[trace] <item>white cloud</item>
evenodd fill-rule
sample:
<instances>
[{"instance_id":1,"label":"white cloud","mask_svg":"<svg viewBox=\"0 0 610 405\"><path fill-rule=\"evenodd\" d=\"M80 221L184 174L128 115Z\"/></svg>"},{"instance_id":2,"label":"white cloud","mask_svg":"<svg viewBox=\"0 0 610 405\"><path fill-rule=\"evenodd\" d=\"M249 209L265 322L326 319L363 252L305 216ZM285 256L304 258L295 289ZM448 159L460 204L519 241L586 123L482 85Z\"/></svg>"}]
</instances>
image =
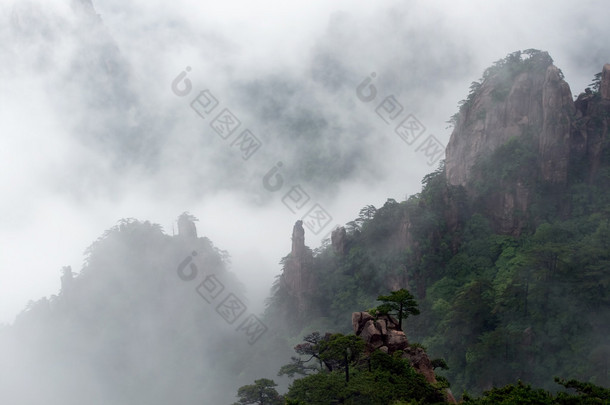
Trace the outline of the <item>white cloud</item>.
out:
<instances>
[{"instance_id":1,"label":"white cloud","mask_svg":"<svg viewBox=\"0 0 610 405\"><path fill-rule=\"evenodd\" d=\"M339 224L354 219L360 207L372 203L380 207L387 197L399 199L419 191L420 177L435 168L426 165L425 158L403 142L376 116L373 105L364 105L355 97L354 86L370 72L378 72L380 96L392 95L427 126L427 132L446 142L449 135L445 122L456 109L457 101L466 96L470 82L477 79L489 64L514 50L534 47L549 51L576 92L581 90L609 56L608 26L599 11L606 6L601 0L577 5L566 2L473 2L466 4L441 1L393 1L223 2L101 0L94 3L108 33L116 43L119 54L108 49L96 60L90 36L75 27L78 21L66 2L19 2L20 15L35 16L17 26L4 23L15 20L12 1L0 4L0 34L2 42L0 76L0 247L0 322L10 322L28 300L58 292L59 269L66 264L79 271L85 247L120 218L133 217L159 223L170 233L172 221L185 209L200 218L199 232L233 255L233 269L251 291L253 304L259 306L279 268L278 261L289 250L292 225L299 216L290 213L280 202L282 192L270 197L261 186L261 177L277 160L285 160L287 170L300 149L289 149L278 132L282 122L263 119L258 110L264 100L248 106L240 86L268 80L276 75L299 85L286 113L296 114L302 108L323 113L330 126L369 128L361 134L343 132L336 140L343 152L360 142L374 156L355 163L355 178L319 190L305 179L305 173L293 172L285 187L300 182ZM265 154L245 163L193 113L186 100L171 94L170 81L188 65L192 67L191 79L196 88L211 88L265 143ZM130 105L98 112L89 101L101 92L130 95ZM114 56L126 62L128 82L104 82L107 65ZM341 84L335 93L311 78L315 68ZM134 133L143 138L132 139L128 132L117 134L111 128L134 125L149 126ZM308 244L315 248L320 239L306 234ZM104 36L98 33L95 40L104 45ZM334 139L327 138L323 141L336 146Z\"/></svg>"}]
</instances>

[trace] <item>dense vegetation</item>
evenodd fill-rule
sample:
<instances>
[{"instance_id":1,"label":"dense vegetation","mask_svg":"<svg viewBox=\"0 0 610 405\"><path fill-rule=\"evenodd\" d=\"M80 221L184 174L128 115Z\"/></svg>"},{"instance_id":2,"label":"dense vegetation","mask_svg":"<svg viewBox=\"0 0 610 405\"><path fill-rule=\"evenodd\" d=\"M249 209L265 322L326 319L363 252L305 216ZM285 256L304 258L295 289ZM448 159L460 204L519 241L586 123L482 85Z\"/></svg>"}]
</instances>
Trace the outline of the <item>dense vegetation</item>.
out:
<instances>
[{"instance_id":1,"label":"dense vegetation","mask_svg":"<svg viewBox=\"0 0 610 405\"><path fill-rule=\"evenodd\" d=\"M273 380L265 378L257 380L252 384L240 387L237 394L240 400L232 405L256 404L261 405L317 405L338 404L391 405L442 404L455 401L449 389L449 380L439 375L431 382L421 373L414 369L401 349L391 353L377 349L373 350L360 336L313 332L303 338L303 342L294 347L297 356L293 356L290 363L281 367L277 375L302 376L293 381L285 395L281 395L274 389L277 385ZM610 389L572 379L568 381L556 377L554 381L569 390L555 393L526 384L519 380L514 384L492 388L476 398L464 393L461 403L474 405L519 404L560 405L605 404L610 402ZM377 298L384 303L368 311L375 317L388 313L389 305L399 313L399 318L419 314L415 300L406 290L402 289ZM436 359L431 362L433 368L448 369L444 359ZM422 346L418 344L411 344L409 349ZM397 326L399 320L393 320Z\"/></svg>"},{"instance_id":2,"label":"dense vegetation","mask_svg":"<svg viewBox=\"0 0 610 405\"><path fill-rule=\"evenodd\" d=\"M353 311L371 307L376 295L395 280L405 280L420 302L422 316L408 320L406 330L410 338L421 341L433 355L446 358L449 366L446 376L458 390L477 392L521 379L549 389L553 387L552 375L581 379L604 385L609 385L610 350L608 321L610 313L610 212L604 203L609 197L597 192L595 199L582 198L597 186L578 184L570 188L564 197L571 202L571 216L562 216L552 193L543 193L546 184L537 185L538 199L526 214L528 226L519 236L496 234L490 219L475 208L486 206L482 200L468 201L464 190L445 186L443 168L425 178L422 192L401 203L390 200L371 217L365 216L373 210L368 206L347 231L349 251L343 256L335 254L330 246L318 251L312 268L322 282L312 298L316 306L303 330L311 329L308 323L319 325L321 314L327 325L337 324L343 333L351 327L345 322ZM416 249L402 251L392 240L398 233L397 227L407 217ZM515 170L498 165L496 170L485 170L485 183L518 173L524 166L515 165ZM445 214L449 209L447 201L458 208L458 223L450 230ZM506 157L501 150L489 159L500 162ZM516 139L505 147L514 150L520 147ZM545 206L544 216L537 214Z\"/></svg>"},{"instance_id":3,"label":"dense vegetation","mask_svg":"<svg viewBox=\"0 0 610 405\"><path fill-rule=\"evenodd\" d=\"M302 335L316 328L350 333L349 313L371 307L377 295L385 291L405 286L413 293L420 304L421 316L407 319L405 330L410 339L421 342L432 356L446 359L449 369L440 373L451 382L454 392L475 394L522 380L546 390L557 391L553 376L576 379L604 386L610 386L610 293L610 141L607 134L607 113L600 107L594 115L574 120L574 126L587 125L588 130L602 134L600 166L593 172L587 161L576 159L569 161L569 175L566 183L547 183L539 173L540 161L534 134L525 132L475 164L471 183L466 187L448 186L443 165L423 179L421 192L401 202L390 199L381 207L365 206L355 220L346 225L345 252L338 252L328 243L313 251L309 266L318 281L317 289L310 295L311 309L292 334ZM488 70L482 80L501 74L508 81L521 71L552 63L547 54L531 50L525 59L521 54L511 54ZM526 208L515 207L511 213L517 225L509 232L503 231L498 215L498 196L517 193L517 187L528 192ZM277 285L269 308L289 307L291 297ZM515 390L526 389L519 384Z\"/></svg>"},{"instance_id":4,"label":"dense vegetation","mask_svg":"<svg viewBox=\"0 0 610 405\"><path fill-rule=\"evenodd\" d=\"M276 385L274 381L269 379L259 379L252 384L240 387L237 394L240 400L233 405L257 404L262 405L326 405L330 404L369 405L408 405L441 404L447 403L442 390L449 385L446 380L439 378L439 384L429 384L422 375L416 372L398 351L391 356L376 350L363 362L354 362L351 378L346 382L342 371L320 369L316 372L294 381L285 395L281 396L275 389ZM585 383L575 380L566 381L555 377L554 381L566 389L559 392L552 392L525 384L520 380L515 383L485 391L482 395L475 397L465 394L461 403L476 405L503 405L526 404L549 405L583 405L606 404L610 402L610 390L590 383Z\"/></svg>"}]
</instances>

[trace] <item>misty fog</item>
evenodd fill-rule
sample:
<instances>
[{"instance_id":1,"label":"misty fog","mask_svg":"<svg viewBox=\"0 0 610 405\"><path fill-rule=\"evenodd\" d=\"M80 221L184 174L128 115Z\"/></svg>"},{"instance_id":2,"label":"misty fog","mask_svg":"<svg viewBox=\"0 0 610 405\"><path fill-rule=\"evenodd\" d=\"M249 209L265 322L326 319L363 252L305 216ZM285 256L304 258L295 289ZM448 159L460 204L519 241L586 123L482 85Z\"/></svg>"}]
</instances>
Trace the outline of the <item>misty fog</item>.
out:
<instances>
[{"instance_id":1,"label":"misty fog","mask_svg":"<svg viewBox=\"0 0 610 405\"><path fill-rule=\"evenodd\" d=\"M349 223L368 203L380 207L389 197L401 201L420 191L422 177L438 168L451 133L448 122L471 85L492 62L517 49L535 48L549 51L575 92L585 88L610 55L609 30L604 1L565 2L475 1L461 5L440 1L224 2L81 0L0 0L0 272L0 397L5 404L62 403L124 404L131 403L230 404L238 387L260 377L275 378L284 388L288 381L275 375L292 353L262 351L260 341L250 345L237 323L229 324L196 292L204 273L218 276L225 289L244 303L244 316L261 317L273 283L281 271L280 261L290 250L293 224L315 210L322 210L326 219L305 231L305 244L315 250L337 225ZM383 118L388 97L400 104L400 114L412 117L422 129L422 138L434 141L439 152L428 156L419 142L405 142ZM193 250L200 273L193 282L179 278L177 269ZM186 211L196 218L198 240L179 234L178 217ZM60 280L69 265L79 292L73 297ZM127 301L131 312L109 320L113 305L124 309ZM62 309L63 318L44 317L45 307ZM228 126L212 120L224 111ZM369 102L359 89L376 92ZM270 329L261 339L278 338ZM133 340L125 342L121 331L127 331ZM122 239L127 232L138 234L131 239Z\"/></svg>"}]
</instances>

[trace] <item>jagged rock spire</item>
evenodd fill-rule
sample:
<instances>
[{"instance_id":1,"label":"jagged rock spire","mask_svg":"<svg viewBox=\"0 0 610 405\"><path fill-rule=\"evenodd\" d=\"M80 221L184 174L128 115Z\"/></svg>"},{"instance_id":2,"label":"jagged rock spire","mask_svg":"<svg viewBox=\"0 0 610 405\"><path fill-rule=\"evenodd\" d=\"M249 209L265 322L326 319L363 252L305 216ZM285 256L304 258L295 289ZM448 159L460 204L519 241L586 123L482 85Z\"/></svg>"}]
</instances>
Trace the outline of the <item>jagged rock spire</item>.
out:
<instances>
[{"instance_id":1,"label":"jagged rock spire","mask_svg":"<svg viewBox=\"0 0 610 405\"><path fill-rule=\"evenodd\" d=\"M292 239L292 248L291 253L293 257L301 257L305 251L305 240L304 235L303 220L297 220L293 228Z\"/></svg>"},{"instance_id":2,"label":"jagged rock spire","mask_svg":"<svg viewBox=\"0 0 610 405\"><path fill-rule=\"evenodd\" d=\"M316 285L315 278L311 270L313 256L311 251L305 244L305 233L302 220L297 220L293 228L292 237L292 250L284 265L283 272L281 276L281 288L291 297L292 305L297 314L291 314L296 318L308 313L311 308L309 297Z\"/></svg>"}]
</instances>

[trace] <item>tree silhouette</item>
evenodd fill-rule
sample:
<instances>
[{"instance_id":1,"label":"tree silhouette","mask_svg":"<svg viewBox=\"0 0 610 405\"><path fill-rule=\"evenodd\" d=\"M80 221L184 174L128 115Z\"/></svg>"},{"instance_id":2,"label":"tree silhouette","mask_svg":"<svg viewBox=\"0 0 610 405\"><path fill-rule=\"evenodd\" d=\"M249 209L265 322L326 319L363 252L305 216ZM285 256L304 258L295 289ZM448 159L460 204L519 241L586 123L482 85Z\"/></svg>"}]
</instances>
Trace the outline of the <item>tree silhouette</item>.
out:
<instances>
[{"instance_id":1,"label":"tree silhouette","mask_svg":"<svg viewBox=\"0 0 610 405\"><path fill-rule=\"evenodd\" d=\"M321 347L321 358L326 362L332 363L344 367L345 373L345 379L346 383L349 383L349 365L357 362L361 354L364 350L365 343L361 338L355 335L345 335L338 333L330 336L327 340L323 340L320 345ZM335 369L339 367L332 367Z\"/></svg>"},{"instance_id":2,"label":"tree silhouette","mask_svg":"<svg viewBox=\"0 0 610 405\"><path fill-rule=\"evenodd\" d=\"M251 404L264 405L284 405L284 400L275 389L277 385L273 380L262 378L254 381L254 384L250 385L246 385L239 388L237 396L241 399L237 402L232 405L247 405Z\"/></svg>"},{"instance_id":3,"label":"tree silhouette","mask_svg":"<svg viewBox=\"0 0 610 405\"><path fill-rule=\"evenodd\" d=\"M394 312L394 314L398 320L398 328L402 331L402 320L407 319L409 315L418 315L420 312L416 301L415 300L413 295L406 289L401 289L397 291L392 291L390 295L386 296L378 296L377 300L384 303L376 308L376 309L379 314L388 314L392 315L391 312Z\"/></svg>"}]
</instances>

